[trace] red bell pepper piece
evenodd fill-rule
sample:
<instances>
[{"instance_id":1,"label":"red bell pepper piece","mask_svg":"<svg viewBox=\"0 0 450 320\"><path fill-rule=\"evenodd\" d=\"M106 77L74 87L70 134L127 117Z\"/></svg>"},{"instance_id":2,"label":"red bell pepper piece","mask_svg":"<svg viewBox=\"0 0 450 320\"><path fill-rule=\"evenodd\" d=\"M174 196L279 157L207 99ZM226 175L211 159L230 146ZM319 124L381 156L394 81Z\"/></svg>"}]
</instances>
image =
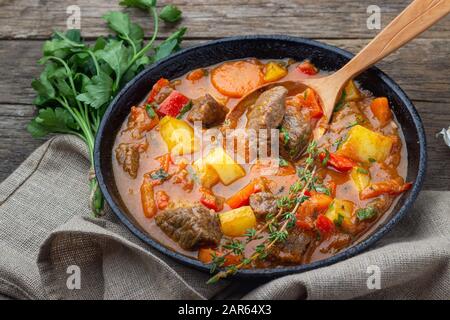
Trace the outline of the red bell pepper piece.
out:
<instances>
[{"instance_id":1,"label":"red bell pepper piece","mask_svg":"<svg viewBox=\"0 0 450 320\"><path fill-rule=\"evenodd\" d=\"M214 195L211 191L206 189L202 189L201 191L202 195L201 196L200 201L204 206L217 212L222 210L223 208L223 199Z\"/></svg>"},{"instance_id":2,"label":"red bell pepper piece","mask_svg":"<svg viewBox=\"0 0 450 320\"><path fill-rule=\"evenodd\" d=\"M162 115L166 115L168 116L175 117L180 113L181 109L189 103L190 99L185 96L179 92L174 90L161 104L158 109L157 112Z\"/></svg>"},{"instance_id":3,"label":"red bell pepper piece","mask_svg":"<svg viewBox=\"0 0 450 320\"><path fill-rule=\"evenodd\" d=\"M307 230L312 230L314 225L313 222L314 216L318 213L323 213L327 210L333 199L329 196L319 193L313 193L311 197L301 204L299 209L296 214L297 219L296 223L299 228Z\"/></svg>"},{"instance_id":4,"label":"red bell pepper piece","mask_svg":"<svg viewBox=\"0 0 450 320\"><path fill-rule=\"evenodd\" d=\"M327 235L333 232L334 230L334 225L333 221L332 221L324 215L323 214L319 214L317 218L315 223L316 227L320 232L323 235Z\"/></svg>"},{"instance_id":5,"label":"red bell pepper piece","mask_svg":"<svg viewBox=\"0 0 450 320\"><path fill-rule=\"evenodd\" d=\"M323 165L329 165L335 169L341 172L346 172L352 169L356 164L354 161L344 156L338 155L331 153L329 153L329 159L328 159L326 164ZM319 154L319 159L323 162L326 158L327 157L326 153L323 152Z\"/></svg>"},{"instance_id":6,"label":"red bell pepper piece","mask_svg":"<svg viewBox=\"0 0 450 320\"><path fill-rule=\"evenodd\" d=\"M155 98L162 88L167 86L170 84L169 80L165 79L166 78L161 78L155 83L151 90L148 98L147 101L149 104L154 102Z\"/></svg>"},{"instance_id":7,"label":"red bell pepper piece","mask_svg":"<svg viewBox=\"0 0 450 320\"><path fill-rule=\"evenodd\" d=\"M297 66L297 70L307 75L314 75L318 73L318 69L308 60L305 60Z\"/></svg>"}]
</instances>

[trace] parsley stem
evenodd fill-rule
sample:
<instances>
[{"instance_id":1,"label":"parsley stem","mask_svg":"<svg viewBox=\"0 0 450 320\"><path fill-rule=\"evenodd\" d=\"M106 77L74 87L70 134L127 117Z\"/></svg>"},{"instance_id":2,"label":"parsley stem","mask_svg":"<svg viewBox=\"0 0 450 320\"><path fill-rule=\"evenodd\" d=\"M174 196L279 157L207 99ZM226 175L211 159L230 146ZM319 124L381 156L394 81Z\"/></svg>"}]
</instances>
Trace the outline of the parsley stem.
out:
<instances>
[{"instance_id":1,"label":"parsley stem","mask_svg":"<svg viewBox=\"0 0 450 320\"><path fill-rule=\"evenodd\" d=\"M158 19L159 19L157 11L155 7L150 7L150 11L153 17L154 23L154 29L152 37L147 44L147 45L142 48L138 53L134 55L133 59L130 61L129 65L124 72L124 75L132 65L144 54L151 48L153 44L156 39L159 29L159 23Z\"/></svg>"},{"instance_id":2,"label":"parsley stem","mask_svg":"<svg viewBox=\"0 0 450 320\"><path fill-rule=\"evenodd\" d=\"M93 61L94 65L96 69L96 74L97 76L100 75L100 69L97 59L92 51L88 49L88 50L84 51L90 55Z\"/></svg>"}]
</instances>

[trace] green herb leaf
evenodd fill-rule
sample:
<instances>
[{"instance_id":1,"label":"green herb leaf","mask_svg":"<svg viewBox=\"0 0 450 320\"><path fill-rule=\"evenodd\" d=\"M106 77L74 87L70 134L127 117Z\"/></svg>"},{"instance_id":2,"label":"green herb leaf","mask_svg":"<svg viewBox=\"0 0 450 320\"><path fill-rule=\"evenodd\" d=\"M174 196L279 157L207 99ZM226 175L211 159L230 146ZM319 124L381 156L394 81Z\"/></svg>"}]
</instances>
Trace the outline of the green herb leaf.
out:
<instances>
[{"instance_id":1,"label":"green herb leaf","mask_svg":"<svg viewBox=\"0 0 450 320\"><path fill-rule=\"evenodd\" d=\"M369 206L365 208L361 208L356 211L357 218L361 221L370 219L376 216L378 212L377 211L375 208Z\"/></svg>"},{"instance_id":2,"label":"green herb leaf","mask_svg":"<svg viewBox=\"0 0 450 320\"><path fill-rule=\"evenodd\" d=\"M325 152L325 156L323 160L322 159L322 164L323 166L327 166L328 163L330 159L330 154L328 150L323 151Z\"/></svg>"},{"instance_id":3,"label":"green herb leaf","mask_svg":"<svg viewBox=\"0 0 450 320\"><path fill-rule=\"evenodd\" d=\"M346 128L347 129L351 128L359 124L359 121L356 120L352 122L347 125Z\"/></svg>"},{"instance_id":4,"label":"green herb leaf","mask_svg":"<svg viewBox=\"0 0 450 320\"><path fill-rule=\"evenodd\" d=\"M107 21L109 27L114 31L120 35L128 35L130 32L130 23L131 25L130 19L128 15L122 12L110 12L106 14L102 17Z\"/></svg>"},{"instance_id":5,"label":"green herb leaf","mask_svg":"<svg viewBox=\"0 0 450 320\"><path fill-rule=\"evenodd\" d=\"M187 29L185 28L180 28L180 29L172 34L155 49L156 53L154 59L155 62L163 59L170 55L172 53L179 50L183 37Z\"/></svg>"},{"instance_id":6,"label":"green herb leaf","mask_svg":"<svg viewBox=\"0 0 450 320\"><path fill-rule=\"evenodd\" d=\"M343 90L341 96L334 109L333 112L337 112L339 111L345 106L346 102L345 103L346 95L347 95L345 90Z\"/></svg>"},{"instance_id":7,"label":"green herb leaf","mask_svg":"<svg viewBox=\"0 0 450 320\"><path fill-rule=\"evenodd\" d=\"M366 175L370 173L365 169L361 167L358 167L357 170L358 173L364 174Z\"/></svg>"},{"instance_id":8,"label":"green herb leaf","mask_svg":"<svg viewBox=\"0 0 450 320\"><path fill-rule=\"evenodd\" d=\"M101 108L105 106L110 102L112 95L113 79L105 73L103 72L99 75L93 77L89 84L85 85L85 92L81 94L76 97L78 101L84 102L88 105L95 109Z\"/></svg>"},{"instance_id":9,"label":"green herb leaf","mask_svg":"<svg viewBox=\"0 0 450 320\"><path fill-rule=\"evenodd\" d=\"M282 158L279 158L279 166L281 167L285 167L289 165L289 162Z\"/></svg>"},{"instance_id":10,"label":"green herb leaf","mask_svg":"<svg viewBox=\"0 0 450 320\"><path fill-rule=\"evenodd\" d=\"M156 180L165 180L169 178L169 174L164 170L162 169L160 169L150 174L151 179Z\"/></svg>"},{"instance_id":11,"label":"green herb leaf","mask_svg":"<svg viewBox=\"0 0 450 320\"><path fill-rule=\"evenodd\" d=\"M120 3L120 5L128 7L133 7L138 8L143 10L147 10L151 8L156 6L156 0L122 0Z\"/></svg>"},{"instance_id":12,"label":"green herb leaf","mask_svg":"<svg viewBox=\"0 0 450 320\"><path fill-rule=\"evenodd\" d=\"M115 73L116 79L120 79L125 71L128 67L130 58L131 58L130 51L121 41L112 40L106 45L104 49L96 52L96 56L100 59L105 61L111 68Z\"/></svg>"},{"instance_id":13,"label":"green herb leaf","mask_svg":"<svg viewBox=\"0 0 450 320\"><path fill-rule=\"evenodd\" d=\"M373 163L377 161L373 158L368 158L369 162Z\"/></svg>"},{"instance_id":14,"label":"green herb leaf","mask_svg":"<svg viewBox=\"0 0 450 320\"><path fill-rule=\"evenodd\" d=\"M166 5L161 11L159 15L160 18L166 22L170 22L173 23L179 21L181 18L182 14L181 10L179 10L177 6L173 5Z\"/></svg>"},{"instance_id":15,"label":"green herb leaf","mask_svg":"<svg viewBox=\"0 0 450 320\"><path fill-rule=\"evenodd\" d=\"M78 125L73 118L70 113L66 110L58 107L54 109L52 108L47 108L39 110L38 116L27 126L27 130L36 138L45 136L49 133L55 132L60 133L72 133L76 130L78 130Z\"/></svg>"},{"instance_id":16,"label":"green herb leaf","mask_svg":"<svg viewBox=\"0 0 450 320\"><path fill-rule=\"evenodd\" d=\"M136 46L136 49L140 48L142 42L144 37L144 33L142 28L138 25L130 21L129 15L121 12L110 12L102 17L107 21L109 27L118 34L119 37L131 43Z\"/></svg>"},{"instance_id":17,"label":"green herb leaf","mask_svg":"<svg viewBox=\"0 0 450 320\"><path fill-rule=\"evenodd\" d=\"M184 106L183 106L176 118L179 119L181 119L185 114L191 110L193 105L192 101L190 101Z\"/></svg>"},{"instance_id":18,"label":"green herb leaf","mask_svg":"<svg viewBox=\"0 0 450 320\"><path fill-rule=\"evenodd\" d=\"M340 214L338 214L338 217L334 220L334 224L337 226L341 226L344 220L344 216Z\"/></svg>"},{"instance_id":19,"label":"green herb leaf","mask_svg":"<svg viewBox=\"0 0 450 320\"><path fill-rule=\"evenodd\" d=\"M322 193L329 196L331 195L331 193L330 189L322 185L315 185L314 188L315 191L321 193Z\"/></svg>"},{"instance_id":20,"label":"green herb leaf","mask_svg":"<svg viewBox=\"0 0 450 320\"><path fill-rule=\"evenodd\" d=\"M288 143L290 139L289 133L284 127L280 127L280 131L283 137L283 142L285 145L288 144Z\"/></svg>"},{"instance_id":21,"label":"green herb leaf","mask_svg":"<svg viewBox=\"0 0 450 320\"><path fill-rule=\"evenodd\" d=\"M154 106L151 104L147 104L145 107L148 114L151 119L155 118L156 117L156 113L154 109Z\"/></svg>"}]
</instances>

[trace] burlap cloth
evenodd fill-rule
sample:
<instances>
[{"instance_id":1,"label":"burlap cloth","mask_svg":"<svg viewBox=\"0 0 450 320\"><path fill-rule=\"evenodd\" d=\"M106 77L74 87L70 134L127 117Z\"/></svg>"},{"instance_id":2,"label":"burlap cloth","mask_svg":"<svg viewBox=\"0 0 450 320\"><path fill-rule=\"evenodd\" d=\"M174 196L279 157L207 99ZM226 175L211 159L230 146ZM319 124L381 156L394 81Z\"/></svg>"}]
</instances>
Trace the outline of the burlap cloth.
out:
<instances>
[{"instance_id":1,"label":"burlap cloth","mask_svg":"<svg viewBox=\"0 0 450 320\"><path fill-rule=\"evenodd\" d=\"M108 210L102 219L91 218L87 203L88 195L87 179L88 169L87 150L81 141L71 136L57 136L41 146L8 178L0 186L0 294L19 299L190 299L217 298L282 299L338 299L361 298L404 299L450 299L450 192L422 192L414 208L391 232L369 251L347 260L331 266L266 282L225 281L217 285L205 285L208 275L181 265L139 241ZM67 285L70 274L69 266L79 266L81 289L70 290ZM373 266L378 269L380 289L373 288L373 277L368 287L368 278L374 275Z\"/></svg>"}]
</instances>

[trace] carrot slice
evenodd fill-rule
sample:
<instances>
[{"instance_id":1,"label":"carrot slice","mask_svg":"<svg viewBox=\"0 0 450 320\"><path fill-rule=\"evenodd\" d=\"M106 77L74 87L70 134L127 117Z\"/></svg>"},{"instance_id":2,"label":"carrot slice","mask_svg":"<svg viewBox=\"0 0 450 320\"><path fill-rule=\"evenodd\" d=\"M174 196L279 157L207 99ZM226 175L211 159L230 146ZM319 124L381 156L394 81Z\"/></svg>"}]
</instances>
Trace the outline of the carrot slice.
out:
<instances>
[{"instance_id":1,"label":"carrot slice","mask_svg":"<svg viewBox=\"0 0 450 320\"><path fill-rule=\"evenodd\" d=\"M149 218L153 218L156 215L157 211L157 207L156 203L154 199L154 191L152 183L150 178L148 174L147 174L145 175L144 176L144 180L140 188L142 206L145 217Z\"/></svg>"},{"instance_id":2,"label":"carrot slice","mask_svg":"<svg viewBox=\"0 0 450 320\"><path fill-rule=\"evenodd\" d=\"M234 61L224 63L212 70L211 75L211 80L214 87L221 93L226 96L234 98L240 98L251 91L260 86L264 83L264 76L261 65L247 61Z\"/></svg>"},{"instance_id":3,"label":"carrot slice","mask_svg":"<svg viewBox=\"0 0 450 320\"><path fill-rule=\"evenodd\" d=\"M186 78L191 81L197 81L201 79L206 75L206 71L205 70L200 68L200 69L193 70L193 71L188 74Z\"/></svg>"},{"instance_id":4,"label":"carrot slice","mask_svg":"<svg viewBox=\"0 0 450 320\"><path fill-rule=\"evenodd\" d=\"M313 118L321 118L323 114L323 111L319 101L319 99L314 90L307 88L303 93L299 94L296 96L298 103L301 107L305 107L309 109L310 115Z\"/></svg>"},{"instance_id":5,"label":"carrot slice","mask_svg":"<svg viewBox=\"0 0 450 320\"><path fill-rule=\"evenodd\" d=\"M379 121L382 126L386 125L390 122L392 118L392 114L389 105L388 99L385 97L378 97L380 98L375 98L371 103L370 107L372 112L374 115Z\"/></svg>"},{"instance_id":6,"label":"carrot slice","mask_svg":"<svg viewBox=\"0 0 450 320\"><path fill-rule=\"evenodd\" d=\"M225 201L233 209L235 209L249 204L249 199L252 194L260 192L267 189L266 184L268 183L265 177L261 177L253 180L247 185Z\"/></svg>"}]
</instances>

